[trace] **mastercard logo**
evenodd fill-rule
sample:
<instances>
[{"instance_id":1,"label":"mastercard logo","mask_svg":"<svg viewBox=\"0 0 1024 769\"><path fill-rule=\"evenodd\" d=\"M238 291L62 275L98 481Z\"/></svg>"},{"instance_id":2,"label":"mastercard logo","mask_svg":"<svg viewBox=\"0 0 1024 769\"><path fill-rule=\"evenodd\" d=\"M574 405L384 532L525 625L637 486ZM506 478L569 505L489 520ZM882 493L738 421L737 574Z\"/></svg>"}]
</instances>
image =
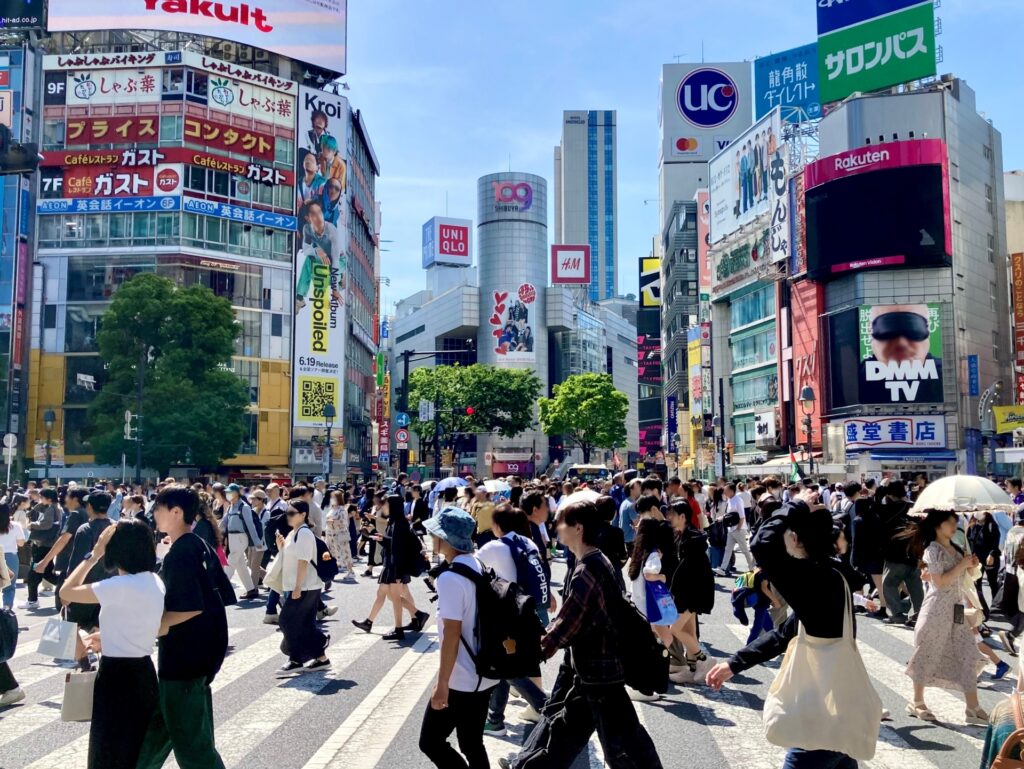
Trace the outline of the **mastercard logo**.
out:
<instances>
[{"instance_id":1,"label":"mastercard logo","mask_svg":"<svg viewBox=\"0 0 1024 769\"><path fill-rule=\"evenodd\" d=\"M699 152L699 139L692 137L682 137L676 139L674 143L674 154L693 154Z\"/></svg>"}]
</instances>

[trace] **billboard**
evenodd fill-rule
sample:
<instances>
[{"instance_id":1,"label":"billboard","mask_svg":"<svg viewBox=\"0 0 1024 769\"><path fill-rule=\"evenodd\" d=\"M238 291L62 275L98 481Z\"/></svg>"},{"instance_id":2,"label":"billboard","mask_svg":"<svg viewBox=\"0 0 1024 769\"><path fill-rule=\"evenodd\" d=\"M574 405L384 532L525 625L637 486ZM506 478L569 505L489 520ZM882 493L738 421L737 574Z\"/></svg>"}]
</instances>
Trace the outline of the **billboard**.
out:
<instances>
[{"instance_id":1,"label":"billboard","mask_svg":"<svg viewBox=\"0 0 1024 769\"><path fill-rule=\"evenodd\" d=\"M994 406L992 410L995 422L995 430L997 434L1000 433L1010 432L1019 428L1024 428L1024 406L1020 405L1013 406Z\"/></svg>"},{"instance_id":2,"label":"billboard","mask_svg":"<svg viewBox=\"0 0 1024 769\"><path fill-rule=\"evenodd\" d=\"M679 446L676 440L676 436L679 432L678 415L678 396L673 394L666 396L666 421L667 443L668 452L674 454L679 450Z\"/></svg>"},{"instance_id":3,"label":"billboard","mask_svg":"<svg viewBox=\"0 0 1024 769\"><path fill-rule=\"evenodd\" d=\"M497 360L498 366L507 363L527 363L532 364L536 362L535 340L531 323L530 314L537 297L537 289L532 284L524 283L519 285L514 294L507 291L495 291L492 296L493 302L489 324L496 341L494 351L499 356Z\"/></svg>"},{"instance_id":4,"label":"billboard","mask_svg":"<svg viewBox=\"0 0 1024 769\"><path fill-rule=\"evenodd\" d=\"M341 422L346 363L345 354L347 323L345 291L349 234L347 224L348 195L345 160L348 156L350 124L347 98L302 87L299 96L296 162L297 188L301 203L298 214L295 267L296 278L293 365L293 426L307 428L323 424L323 405L331 402Z\"/></svg>"},{"instance_id":5,"label":"billboard","mask_svg":"<svg viewBox=\"0 0 1024 769\"><path fill-rule=\"evenodd\" d=\"M456 219L441 217L434 217L423 225L422 234L422 267L425 269L435 264L462 267L470 267L472 263L472 240L471 236L472 220Z\"/></svg>"},{"instance_id":6,"label":"billboard","mask_svg":"<svg viewBox=\"0 0 1024 769\"><path fill-rule=\"evenodd\" d=\"M763 264L770 250L770 231L766 229L759 232L751 232L729 248L719 248L713 255L713 269L711 295L714 299L749 284L754 278L758 265Z\"/></svg>"},{"instance_id":7,"label":"billboard","mask_svg":"<svg viewBox=\"0 0 1024 769\"><path fill-rule=\"evenodd\" d=\"M702 414L703 405L702 350L701 329L697 327L688 330L687 357L687 369L689 396L688 410L692 414Z\"/></svg>"},{"instance_id":8,"label":"billboard","mask_svg":"<svg viewBox=\"0 0 1024 769\"><path fill-rule=\"evenodd\" d=\"M877 449L943 449L947 447L945 419L939 416L886 416L843 420L845 443L847 452L853 452Z\"/></svg>"},{"instance_id":9,"label":"billboard","mask_svg":"<svg viewBox=\"0 0 1024 769\"><path fill-rule=\"evenodd\" d=\"M641 257L640 261L640 278L639 282L640 302L640 309L660 308L661 304L661 269L660 260L656 257Z\"/></svg>"},{"instance_id":10,"label":"billboard","mask_svg":"<svg viewBox=\"0 0 1024 769\"><path fill-rule=\"evenodd\" d=\"M712 264L710 256L710 202L708 189L699 189L695 197L697 208L697 229L698 283L701 294L709 292L712 280Z\"/></svg>"},{"instance_id":11,"label":"billboard","mask_svg":"<svg viewBox=\"0 0 1024 769\"><path fill-rule=\"evenodd\" d=\"M112 29L154 30L200 34L215 32L217 37L265 50L343 74L346 69L346 40L347 0L260 0L258 4L220 0L200 2L196 0L101 0L95 3L84 3L80 0L50 0L47 27L51 31L82 31Z\"/></svg>"},{"instance_id":12,"label":"billboard","mask_svg":"<svg viewBox=\"0 0 1024 769\"><path fill-rule=\"evenodd\" d=\"M115 69L80 72L68 72L62 76L66 79L65 87L61 90L65 93L65 103L70 106L152 104L161 102L162 71L157 68L141 68L136 70L124 69Z\"/></svg>"},{"instance_id":13,"label":"billboard","mask_svg":"<svg viewBox=\"0 0 1024 769\"><path fill-rule=\"evenodd\" d=\"M857 92L871 92L936 74L935 20L933 0L913 3L901 0L839 4L826 0L831 7L822 9L819 1L819 24L818 57L820 76L820 96L823 103L839 101ZM827 12L824 33L821 24L823 9ZM841 6L848 6L843 13L836 10ZM844 25L836 29L835 24Z\"/></svg>"},{"instance_id":14,"label":"billboard","mask_svg":"<svg viewBox=\"0 0 1024 769\"><path fill-rule=\"evenodd\" d=\"M756 118L761 119L777 106L781 111L781 119L786 122L800 122L821 118L821 97L818 91L818 66L817 43L806 45L758 58L754 62L754 93Z\"/></svg>"},{"instance_id":15,"label":"billboard","mask_svg":"<svg viewBox=\"0 0 1024 769\"><path fill-rule=\"evenodd\" d=\"M1011 257L1011 280L1010 289L1013 312L1014 358L1016 366L1024 367L1024 253L1013 253Z\"/></svg>"},{"instance_id":16,"label":"billboard","mask_svg":"<svg viewBox=\"0 0 1024 769\"><path fill-rule=\"evenodd\" d=\"M941 139L920 139L871 145L817 160L805 168L807 272L812 278L825 279L834 274L869 268L891 267L947 266L951 263L952 236L946 144Z\"/></svg>"},{"instance_id":17,"label":"billboard","mask_svg":"<svg viewBox=\"0 0 1024 769\"><path fill-rule=\"evenodd\" d=\"M853 2L847 2L843 0L820 0L817 4L817 31L819 36L836 30L855 25L860 23L910 6L919 4L922 0L857 0Z\"/></svg>"},{"instance_id":18,"label":"billboard","mask_svg":"<svg viewBox=\"0 0 1024 769\"><path fill-rule=\"evenodd\" d=\"M660 386L662 382L661 361L661 340L659 336L644 334L638 334L637 339L638 371L638 383L646 385Z\"/></svg>"},{"instance_id":19,"label":"billboard","mask_svg":"<svg viewBox=\"0 0 1024 769\"><path fill-rule=\"evenodd\" d=\"M551 282L555 285L589 285L591 281L591 249L589 245L551 245Z\"/></svg>"},{"instance_id":20,"label":"billboard","mask_svg":"<svg viewBox=\"0 0 1024 769\"><path fill-rule=\"evenodd\" d=\"M733 144L712 159L709 168L709 191L711 211L710 235L712 244L719 242L759 216L770 211L770 166L772 158L781 147L781 117L777 109L740 134Z\"/></svg>"},{"instance_id":21,"label":"billboard","mask_svg":"<svg viewBox=\"0 0 1024 769\"><path fill-rule=\"evenodd\" d=\"M751 82L750 65L747 61L709 64L666 64L662 70L660 121L662 134L662 162L706 162L730 143L732 139L752 123Z\"/></svg>"},{"instance_id":22,"label":"billboard","mask_svg":"<svg viewBox=\"0 0 1024 769\"><path fill-rule=\"evenodd\" d=\"M12 31L19 30L42 29L44 16L44 0L0 0L0 30Z\"/></svg>"}]
</instances>

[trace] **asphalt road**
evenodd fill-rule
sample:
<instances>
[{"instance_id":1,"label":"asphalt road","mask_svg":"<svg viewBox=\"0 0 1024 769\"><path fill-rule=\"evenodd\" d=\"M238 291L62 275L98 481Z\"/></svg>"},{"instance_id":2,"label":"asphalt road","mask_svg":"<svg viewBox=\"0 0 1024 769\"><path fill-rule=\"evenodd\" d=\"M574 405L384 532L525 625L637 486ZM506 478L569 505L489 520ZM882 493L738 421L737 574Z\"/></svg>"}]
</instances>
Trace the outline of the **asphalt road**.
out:
<instances>
[{"instance_id":1,"label":"asphalt road","mask_svg":"<svg viewBox=\"0 0 1024 769\"><path fill-rule=\"evenodd\" d=\"M331 593L339 611L330 621L332 669L281 682L274 674L284 661L276 628L262 624L263 602L245 602L229 609L230 654L214 684L217 744L227 766L249 769L372 769L376 767L432 768L417 746L419 728L437 665L437 646L433 618L423 634L411 634L403 644L385 643L379 636L391 630L390 606L386 604L371 635L354 629L348 621L364 617L373 599L376 583L364 578L356 584L337 584ZM761 708L777 662L736 677L718 694L702 686L676 687L657 702L637 704L639 715L654 739L665 767L775 769L782 765L782 751L767 744L762 735ZM857 631L862 656L892 720L883 724L875 758L860 765L875 769L973 769L979 765L984 729L963 725L963 702L952 693L929 689L926 700L941 723L928 725L903 714L912 687L902 671L912 650L912 631L860 617ZM64 668L34 652L44 623L53 611L19 612L22 629L18 651L10 665L28 696L22 704L0 711L0 769L76 769L85 766L88 724L60 721ZM720 579L715 612L702 622L701 635L711 657L722 657L744 644L747 631L730 613L727 580ZM510 733L502 738L485 738L492 762L515 751L526 726L515 717L522 703L513 697L508 709ZM989 681L990 667L982 677L981 704L988 710L1014 687L1015 680ZM603 766L601 751L596 739L572 769ZM412 588L420 607L429 606L426 588L417 580ZM544 677L550 686L557 665L547 664ZM1006 657L1015 677L1017 660ZM19 586L17 602L24 600L24 589Z\"/></svg>"}]
</instances>

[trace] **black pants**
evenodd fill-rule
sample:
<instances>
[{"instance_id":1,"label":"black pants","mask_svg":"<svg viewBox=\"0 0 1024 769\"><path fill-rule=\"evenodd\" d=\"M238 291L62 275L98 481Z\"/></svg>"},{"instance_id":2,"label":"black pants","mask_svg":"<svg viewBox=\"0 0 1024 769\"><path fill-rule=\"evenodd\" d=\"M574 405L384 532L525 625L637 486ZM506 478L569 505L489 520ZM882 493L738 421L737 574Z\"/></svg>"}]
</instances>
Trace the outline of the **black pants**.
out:
<instances>
[{"instance_id":1,"label":"black pants","mask_svg":"<svg viewBox=\"0 0 1024 769\"><path fill-rule=\"evenodd\" d=\"M38 591L40 583L45 580L56 586L58 579L54 573L54 566L52 560L46 567L42 574L36 572L34 569L35 564L41 561L49 552L50 546L41 546L33 543L31 547L32 549L32 558L29 572L25 580L28 590L28 601L38 601Z\"/></svg>"},{"instance_id":2,"label":"black pants","mask_svg":"<svg viewBox=\"0 0 1024 769\"><path fill-rule=\"evenodd\" d=\"M304 664L323 655L330 638L316 623L318 607L322 606L320 599L321 590L303 590L299 599L293 599L290 592L286 592L280 612L279 624L282 634L281 651L288 656L289 660Z\"/></svg>"},{"instance_id":3,"label":"black pants","mask_svg":"<svg viewBox=\"0 0 1024 769\"><path fill-rule=\"evenodd\" d=\"M489 769L490 765L483 741L483 731L492 689L477 692L464 692L449 690L448 707L442 710L434 710L428 702L419 737L419 749L440 769ZM455 731L461 754L448 743L448 737Z\"/></svg>"},{"instance_id":4,"label":"black pants","mask_svg":"<svg viewBox=\"0 0 1024 769\"><path fill-rule=\"evenodd\" d=\"M135 769L144 739L159 702L158 681L151 658L117 658L101 656L94 688L93 711L89 734L88 769Z\"/></svg>"},{"instance_id":5,"label":"black pants","mask_svg":"<svg viewBox=\"0 0 1024 769\"><path fill-rule=\"evenodd\" d=\"M18 688L18 684L7 662L2 662L0 665L0 695L12 690Z\"/></svg>"},{"instance_id":6,"label":"black pants","mask_svg":"<svg viewBox=\"0 0 1024 769\"><path fill-rule=\"evenodd\" d=\"M544 709L543 718L530 735L522 750L512 763L513 769L562 769L571 765L583 750L596 730L604 752L606 764L613 769L661 769L662 765L650 736L640 724L623 684L586 685L573 673L567 653L548 703Z\"/></svg>"}]
</instances>

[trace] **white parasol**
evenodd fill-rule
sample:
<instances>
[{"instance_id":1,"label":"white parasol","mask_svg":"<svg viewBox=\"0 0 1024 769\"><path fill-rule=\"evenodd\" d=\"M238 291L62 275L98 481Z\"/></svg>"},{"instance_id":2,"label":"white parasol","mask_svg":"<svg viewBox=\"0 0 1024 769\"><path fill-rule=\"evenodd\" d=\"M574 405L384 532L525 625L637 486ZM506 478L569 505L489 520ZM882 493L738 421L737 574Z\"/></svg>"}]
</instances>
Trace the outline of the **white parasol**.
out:
<instances>
[{"instance_id":1,"label":"white parasol","mask_svg":"<svg viewBox=\"0 0 1024 769\"><path fill-rule=\"evenodd\" d=\"M920 515L930 509L970 512L979 510L1002 511L1013 514L1016 508L1008 494L994 482L986 478L970 475L957 475L943 478L928 485L920 495L909 512L912 515Z\"/></svg>"}]
</instances>

